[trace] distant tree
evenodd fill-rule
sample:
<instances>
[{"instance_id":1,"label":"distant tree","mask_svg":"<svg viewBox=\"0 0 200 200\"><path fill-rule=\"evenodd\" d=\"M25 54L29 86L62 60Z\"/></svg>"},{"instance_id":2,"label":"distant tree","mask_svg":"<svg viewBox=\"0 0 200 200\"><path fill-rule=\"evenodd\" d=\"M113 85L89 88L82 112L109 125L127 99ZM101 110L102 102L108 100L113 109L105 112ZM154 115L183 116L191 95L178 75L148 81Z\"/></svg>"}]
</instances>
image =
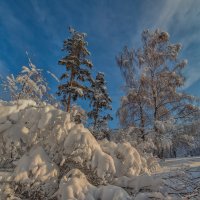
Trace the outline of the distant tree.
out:
<instances>
[{"instance_id":1,"label":"distant tree","mask_svg":"<svg viewBox=\"0 0 200 200\"><path fill-rule=\"evenodd\" d=\"M108 114L102 115L102 112L107 110L111 110L112 109L111 105L110 105L112 101L107 91L106 84L104 77L104 74L99 72L96 77L95 80L92 81L91 90L92 95L91 99L91 103L92 109L88 114L88 117L92 119L93 131L102 130L106 128L109 120L112 120L112 117Z\"/></svg>"},{"instance_id":2,"label":"distant tree","mask_svg":"<svg viewBox=\"0 0 200 200\"><path fill-rule=\"evenodd\" d=\"M125 126L129 125L133 125L142 129L143 130L147 127L154 127L156 131L155 122L168 120L172 118L179 122L183 120L188 120L192 118L194 113L199 111L198 107L193 105L195 98L182 92L179 88L184 85L185 79L182 73L183 68L187 65L187 60L179 60L178 56L181 49L181 44L173 44L169 42L169 33L158 30L152 32L146 29L142 34L142 48L135 50L129 50L126 46L116 59L125 80L125 95L121 100L121 104L118 113L121 124Z\"/></svg>"},{"instance_id":3,"label":"distant tree","mask_svg":"<svg viewBox=\"0 0 200 200\"><path fill-rule=\"evenodd\" d=\"M86 84L86 82L91 80L91 77L90 70L93 66L90 60L86 59L90 54L90 53L87 49L87 43L85 40L86 34L82 33L80 33L69 27L69 31L71 35L71 37L65 40L64 41L62 50L67 52L67 55L59 61L59 65L64 65L66 69L66 72L62 74L61 78L60 79L65 81L64 83L59 85L58 88L58 95L63 97L62 98L62 102L68 112L70 111L71 101L71 100L75 101L79 98L85 98L89 97L89 89Z\"/></svg>"}]
</instances>

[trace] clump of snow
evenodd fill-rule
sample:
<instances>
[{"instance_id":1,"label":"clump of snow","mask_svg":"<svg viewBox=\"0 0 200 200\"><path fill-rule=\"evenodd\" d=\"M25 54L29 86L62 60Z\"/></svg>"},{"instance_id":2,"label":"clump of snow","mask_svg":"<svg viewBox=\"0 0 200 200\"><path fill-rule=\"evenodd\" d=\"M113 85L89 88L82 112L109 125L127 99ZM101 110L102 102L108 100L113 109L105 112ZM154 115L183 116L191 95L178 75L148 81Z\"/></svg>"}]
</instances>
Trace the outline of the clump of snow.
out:
<instances>
[{"instance_id":1,"label":"clump of snow","mask_svg":"<svg viewBox=\"0 0 200 200\"><path fill-rule=\"evenodd\" d=\"M85 176L81 171L77 169L74 169L70 171L64 176L62 178L59 185L59 189L57 192L57 196L59 200L72 199L89 199L89 195L91 194L87 194L88 192L90 193L94 192L95 188L95 187L90 184Z\"/></svg>"},{"instance_id":2,"label":"clump of snow","mask_svg":"<svg viewBox=\"0 0 200 200\"><path fill-rule=\"evenodd\" d=\"M140 176L136 176L128 177L124 176L117 178L114 180L114 184L120 187L126 188L130 188L134 190L134 193L136 193L140 191L142 189L148 189L152 191L159 191L159 190L162 185L163 184L161 179L146 175L142 175Z\"/></svg>"},{"instance_id":3,"label":"clump of snow","mask_svg":"<svg viewBox=\"0 0 200 200\"><path fill-rule=\"evenodd\" d=\"M51 195L57 189L57 185L59 173L59 170L55 163L52 162L49 158L41 146L35 146L17 162L17 165L14 171L13 178L13 179L17 184L26 185L26 187L29 187L34 188L42 185L42 188L46 194Z\"/></svg>"},{"instance_id":4,"label":"clump of snow","mask_svg":"<svg viewBox=\"0 0 200 200\"><path fill-rule=\"evenodd\" d=\"M105 200L126 200L131 199L127 192L126 192L122 189L119 187L111 185L103 186L102 186L98 188L90 184L85 176L81 171L77 169L74 169L70 171L61 179L58 191L57 192L57 196L59 200L76 200L74 199L81 200L94 200L98 199Z\"/></svg>"},{"instance_id":5,"label":"clump of snow","mask_svg":"<svg viewBox=\"0 0 200 200\"><path fill-rule=\"evenodd\" d=\"M38 181L39 182L47 182L53 179L53 181L58 177L59 171L57 165L51 162L51 161L46 154L42 147L38 146L35 146L17 162L17 165L14 172L14 181L24 183L34 183Z\"/></svg>"},{"instance_id":6,"label":"clump of snow","mask_svg":"<svg viewBox=\"0 0 200 200\"><path fill-rule=\"evenodd\" d=\"M115 166L112 157L102 151L100 146L88 129L84 128L82 124L79 124L75 126L70 130L68 135L65 140L64 145L64 155L65 155L72 158L73 160L81 165L85 164L93 170L97 172L98 177L102 178L103 179L107 176L111 176L115 174Z\"/></svg>"},{"instance_id":7,"label":"clump of snow","mask_svg":"<svg viewBox=\"0 0 200 200\"><path fill-rule=\"evenodd\" d=\"M116 177L125 176L130 176L139 175L142 169L142 163L141 158L139 154L135 148L130 145L131 144L127 142L123 143L119 143L117 144L113 142L108 142L107 140L103 140L105 141L101 142L101 146L104 152L110 155L113 159L115 164L116 170Z\"/></svg>"},{"instance_id":8,"label":"clump of snow","mask_svg":"<svg viewBox=\"0 0 200 200\"><path fill-rule=\"evenodd\" d=\"M1 163L8 159L15 160L19 158L29 149L34 145L41 143L45 149L48 153L52 153L51 156L56 158L53 152L57 152L55 146L60 147L59 145L68 132L66 131L73 126L73 123L68 123L70 122L70 118L69 114L61 111L50 105L43 104L37 107L35 101L25 100L18 100L20 101L7 103L8 102L0 102L0 111L2 114L0 117L0 141L1 149L0 153Z\"/></svg>"}]
</instances>

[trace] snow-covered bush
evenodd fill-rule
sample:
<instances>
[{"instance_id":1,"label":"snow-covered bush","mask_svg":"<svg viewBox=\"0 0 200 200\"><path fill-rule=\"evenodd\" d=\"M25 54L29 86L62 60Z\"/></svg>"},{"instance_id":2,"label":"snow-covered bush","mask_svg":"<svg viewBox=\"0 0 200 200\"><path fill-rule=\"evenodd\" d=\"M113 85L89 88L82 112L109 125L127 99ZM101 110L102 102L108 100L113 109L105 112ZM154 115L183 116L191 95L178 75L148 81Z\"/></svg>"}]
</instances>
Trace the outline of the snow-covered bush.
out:
<instances>
[{"instance_id":1,"label":"snow-covered bush","mask_svg":"<svg viewBox=\"0 0 200 200\"><path fill-rule=\"evenodd\" d=\"M113 158L115 165L116 167L117 165L116 171L116 175L117 177L124 176L128 176L139 175L142 169L142 163L141 158L139 154L135 148L130 145L131 144L127 142L125 143L119 143L117 144L113 142L109 142L106 140L105 140L100 143L103 151L108 154Z\"/></svg>"},{"instance_id":2,"label":"snow-covered bush","mask_svg":"<svg viewBox=\"0 0 200 200\"><path fill-rule=\"evenodd\" d=\"M80 123L85 124L87 120L88 116L87 118L87 114L85 110L79 106L75 104L74 105L73 104L70 112L72 122L73 121L76 123Z\"/></svg>"},{"instance_id":3,"label":"snow-covered bush","mask_svg":"<svg viewBox=\"0 0 200 200\"><path fill-rule=\"evenodd\" d=\"M98 142L90 132L83 124L73 122L69 113L64 112L52 106L45 103L38 105L33 101L29 100L20 100L11 102L0 102L0 124L1 166L6 166L8 159L12 165L9 166L14 168L13 181L6 186L0 191L11 191L15 197L33 199L50 199L54 198L63 199L93 199L129 199L130 197L124 190L115 185L116 179L124 176L133 178L143 173L150 173L149 169L146 167L147 159L142 157L134 147L129 142L116 143L105 140ZM95 187L104 184L105 186Z\"/></svg>"},{"instance_id":4,"label":"snow-covered bush","mask_svg":"<svg viewBox=\"0 0 200 200\"><path fill-rule=\"evenodd\" d=\"M77 169L74 169L70 171L64 176L63 176L60 182L59 189L57 193L58 200L71 200L75 199L80 200L98 200L96 199L106 200L110 199L110 200L114 199L119 200L127 200L131 199L131 198L126 191L119 187L112 185L102 186L98 188L94 186L89 183L86 177L81 171Z\"/></svg>"},{"instance_id":5,"label":"snow-covered bush","mask_svg":"<svg viewBox=\"0 0 200 200\"><path fill-rule=\"evenodd\" d=\"M17 166L14 171L13 177L14 181L19 187L21 186L23 191L24 190L28 192L26 194L29 198L33 195L33 191L35 193L41 193L46 197L52 196L56 191L58 182L59 170L58 166L56 166L56 164L51 161L45 152L42 147L36 145L26 154L18 161L17 162Z\"/></svg>"},{"instance_id":6,"label":"snow-covered bush","mask_svg":"<svg viewBox=\"0 0 200 200\"><path fill-rule=\"evenodd\" d=\"M20 158L24 153L26 151L36 144L41 144L49 156L56 164L64 163L65 158L70 159L81 165L85 164L96 172L99 177L103 178L108 175L115 175L117 169L115 168L116 163L127 163L127 169L131 168L125 172L134 175L138 175L141 170L141 163L140 156L134 148L129 143L119 144L113 143L115 147L115 156L113 161L113 155L108 149L113 150L109 147L104 149L104 146L100 146L92 134L81 124L77 124L71 121L69 114L59 110L50 105L37 106L33 101L27 101L19 101L16 106L16 102L10 103L2 103L2 112L0 128L1 128L1 135L5 145L4 148L9 152L7 148L13 143L15 147L23 147L23 149L19 149L18 155L15 153ZM132 158L127 160L126 153L129 152ZM107 146L110 146L109 142L107 142Z\"/></svg>"},{"instance_id":7,"label":"snow-covered bush","mask_svg":"<svg viewBox=\"0 0 200 200\"><path fill-rule=\"evenodd\" d=\"M134 148L136 148L140 155L141 163L142 166L141 169L143 173L151 173L155 171L159 171L160 170L159 159L154 156L155 152L157 152L157 148L155 144L155 132L151 131L148 132L150 133L147 133L144 140L141 139L141 130L137 129L139 128L132 127L130 127L126 129L119 129L114 131L110 133L110 140L116 143L118 142L122 144L124 144L128 142Z\"/></svg>"}]
</instances>

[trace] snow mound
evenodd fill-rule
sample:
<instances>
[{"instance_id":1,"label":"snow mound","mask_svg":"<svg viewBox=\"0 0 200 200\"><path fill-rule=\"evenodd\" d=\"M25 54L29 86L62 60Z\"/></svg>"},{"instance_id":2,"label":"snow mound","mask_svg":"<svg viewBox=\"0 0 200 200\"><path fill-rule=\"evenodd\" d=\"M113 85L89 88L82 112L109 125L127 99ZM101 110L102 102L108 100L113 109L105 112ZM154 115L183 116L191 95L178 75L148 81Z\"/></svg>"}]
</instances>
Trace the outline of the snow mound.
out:
<instances>
[{"instance_id":1,"label":"snow mound","mask_svg":"<svg viewBox=\"0 0 200 200\"><path fill-rule=\"evenodd\" d=\"M4 102L0 101L0 167L7 162L12 163L12 167L16 165L13 175L13 183L8 186L14 194L19 195L26 199L50 199L56 197L61 200L80 199L94 200L98 199L105 200L126 200L131 199L129 195L124 189L131 188L132 192L137 192L142 188L147 188L152 191L158 185L157 180L146 177L138 179L137 176L146 171L145 160L129 142L117 143L105 140L100 142L95 139L88 129L74 121L70 114L62 111L50 105L41 103L38 107L34 101L26 100L22 100L14 102ZM99 186L103 183L105 185Z\"/></svg>"},{"instance_id":2,"label":"snow mound","mask_svg":"<svg viewBox=\"0 0 200 200\"><path fill-rule=\"evenodd\" d=\"M58 168L48 157L42 147L38 146L36 146L31 149L29 153L25 154L17 163L17 165L14 172L14 181L24 183L33 183L38 181L39 182L47 182L53 179L53 181L57 179L59 172Z\"/></svg>"},{"instance_id":3,"label":"snow mound","mask_svg":"<svg viewBox=\"0 0 200 200\"><path fill-rule=\"evenodd\" d=\"M43 192L43 195L46 196L51 195L56 191L58 182L59 170L55 163L52 162L49 158L41 146L34 146L32 149L19 160L13 174L13 179L16 184L20 187L21 185L21 190L25 190L29 192L30 192L29 196L33 195L30 193L33 191L36 193Z\"/></svg>"},{"instance_id":4,"label":"snow mound","mask_svg":"<svg viewBox=\"0 0 200 200\"><path fill-rule=\"evenodd\" d=\"M139 154L135 148L131 146L129 142L119 143L117 144L113 142L108 142L107 140L103 140L105 141L101 142L101 146L103 151L108 154L113 158L116 169L116 177L125 176L135 176L139 175L142 169L142 163L141 158Z\"/></svg>"},{"instance_id":5,"label":"snow mound","mask_svg":"<svg viewBox=\"0 0 200 200\"><path fill-rule=\"evenodd\" d=\"M57 192L57 196L59 200L88 200L94 200L98 199L105 200L126 200L131 199L128 194L124 190L119 187L111 185L103 186L102 186L98 188L90 184L85 176L81 171L77 169L72 169L74 170L69 171L61 180L58 191Z\"/></svg>"},{"instance_id":6,"label":"snow mound","mask_svg":"<svg viewBox=\"0 0 200 200\"><path fill-rule=\"evenodd\" d=\"M144 175L140 176L128 177L125 176L117 178L114 180L114 184L120 187L125 188L129 188L133 189L135 193L136 193L143 189L147 189L151 191L155 191L156 192L160 190L160 188L163 184L162 180L160 178L156 178L152 176Z\"/></svg>"},{"instance_id":7,"label":"snow mound","mask_svg":"<svg viewBox=\"0 0 200 200\"><path fill-rule=\"evenodd\" d=\"M43 147L50 159L58 165L63 165L70 160L69 159L81 166L85 166L95 172L99 178L112 180L112 177L139 175L142 169L142 164L140 156L136 149L134 148L128 143L119 144L106 142L104 144L100 145L89 131L81 124L77 124L71 121L70 114L62 111L50 105L44 104L37 106L34 101L26 100L21 100L21 101L6 103L8 102L1 102L1 106L2 114L0 118L0 127L1 153L1 159L8 160L9 157L11 161L20 159L29 149L30 149L35 145L39 145Z\"/></svg>"},{"instance_id":8,"label":"snow mound","mask_svg":"<svg viewBox=\"0 0 200 200\"><path fill-rule=\"evenodd\" d=\"M104 180L105 176L110 176L114 175L116 171L115 168L114 162L111 156L103 152L100 146L88 129L84 128L82 124L74 126L71 130L70 130L68 135L65 140L64 145L64 155L65 155L81 165L85 164L85 165L89 167L93 170L97 172L98 177L103 178Z\"/></svg>"},{"instance_id":9,"label":"snow mound","mask_svg":"<svg viewBox=\"0 0 200 200\"><path fill-rule=\"evenodd\" d=\"M53 153L62 150L58 148L63 141L67 133L67 130L73 126L73 123L70 123L70 118L69 114L57 109L53 106L44 104L39 106L38 107L34 101L26 100L20 100L16 102L0 102L0 110L1 114L0 119L0 163L3 163L7 160L14 160L18 159L29 149L33 146L39 143L42 145L49 154L50 157L58 160L58 156Z\"/></svg>"}]
</instances>

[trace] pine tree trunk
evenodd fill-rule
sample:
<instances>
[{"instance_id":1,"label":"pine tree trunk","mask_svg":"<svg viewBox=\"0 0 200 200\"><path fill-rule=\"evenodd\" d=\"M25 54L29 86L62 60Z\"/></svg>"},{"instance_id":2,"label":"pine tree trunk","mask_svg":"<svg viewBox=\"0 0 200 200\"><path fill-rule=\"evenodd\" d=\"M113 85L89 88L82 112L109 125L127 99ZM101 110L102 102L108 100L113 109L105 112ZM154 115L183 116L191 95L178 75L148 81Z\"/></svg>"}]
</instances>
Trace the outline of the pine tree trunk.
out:
<instances>
[{"instance_id":1,"label":"pine tree trunk","mask_svg":"<svg viewBox=\"0 0 200 200\"><path fill-rule=\"evenodd\" d=\"M98 111L99 107L97 103L96 111L97 109L96 115L94 119L94 127L93 127L95 130L97 123L98 113L99 109Z\"/></svg>"},{"instance_id":2,"label":"pine tree trunk","mask_svg":"<svg viewBox=\"0 0 200 200\"><path fill-rule=\"evenodd\" d=\"M67 112L70 112L71 98L71 94L70 92L67 100ZM70 86L72 86L72 82L74 78L74 73L73 68L72 68L70 80Z\"/></svg>"},{"instance_id":3,"label":"pine tree trunk","mask_svg":"<svg viewBox=\"0 0 200 200\"><path fill-rule=\"evenodd\" d=\"M70 108L71 100L71 92L68 97L67 104L67 112L70 112Z\"/></svg>"}]
</instances>

